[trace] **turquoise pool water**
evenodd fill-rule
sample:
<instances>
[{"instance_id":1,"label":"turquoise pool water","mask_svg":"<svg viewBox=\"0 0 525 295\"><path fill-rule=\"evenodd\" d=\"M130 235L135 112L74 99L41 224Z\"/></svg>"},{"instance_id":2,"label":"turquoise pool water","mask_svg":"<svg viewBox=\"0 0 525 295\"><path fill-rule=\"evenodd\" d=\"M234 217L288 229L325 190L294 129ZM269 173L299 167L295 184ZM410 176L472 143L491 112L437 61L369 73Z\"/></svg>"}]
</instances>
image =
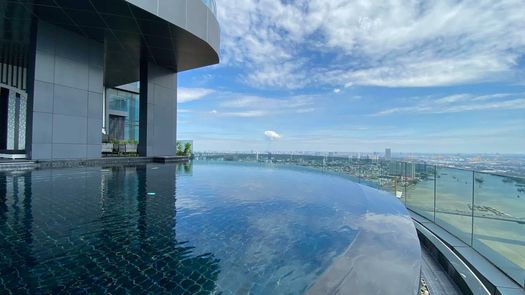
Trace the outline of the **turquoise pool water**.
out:
<instances>
[{"instance_id":1,"label":"turquoise pool water","mask_svg":"<svg viewBox=\"0 0 525 295\"><path fill-rule=\"evenodd\" d=\"M0 181L0 293L92 293L251 294L301 294L309 291L323 277L338 258L348 250L362 228L363 217L371 210L360 186L343 178L304 170L281 169L248 165L233 165L197 163L193 164L72 168L1 173ZM418 251L404 255L411 259L418 256ZM400 206L395 208L397 216L404 212Z\"/></svg>"}]
</instances>

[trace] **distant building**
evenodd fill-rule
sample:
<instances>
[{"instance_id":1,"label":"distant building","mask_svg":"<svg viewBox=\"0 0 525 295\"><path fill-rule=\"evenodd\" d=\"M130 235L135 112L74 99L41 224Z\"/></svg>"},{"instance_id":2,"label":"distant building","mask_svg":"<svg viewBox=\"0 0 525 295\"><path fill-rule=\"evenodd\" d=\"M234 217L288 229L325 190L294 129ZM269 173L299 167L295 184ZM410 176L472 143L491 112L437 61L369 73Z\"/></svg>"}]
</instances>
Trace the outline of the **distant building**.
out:
<instances>
[{"instance_id":1,"label":"distant building","mask_svg":"<svg viewBox=\"0 0 525 295\"><path fill-rule=\"evenodd\" d=\"M385 160L391 160L391 150L392 149L389 148L385 149Z\"/></svg>"},{"instance_id":2,"label":"distant building","mask_svg":"<svg viewBox=\"0 0 525 295\"><path fill-rule=\"evenodd\" d=\"M414 179L416 175L416 164L414 163L406 163L405 166L405 171L404 176L408 178Z\"/></svg>"},{"instance_id":3,"label":"distant building","mask_svg":"<svg viewBox=\"0 0 525 295\"><path fill-rule=\"evenodd\" d=\"M389 167L389 174L393 176L400 176L408 178L415 178L416 174L416 164L412 163L407 163L403 162L391 161Z\"/></svg>"},{"instance_id":4,"label":"distant building","mask_svg":"<svg viewBox=\"0 0 525 295\"><path fill-rule=\"evenodd\" d=\"M402 162L390 162L389 167L389 174L393 176L403 176L404 170L404 166Z\"/></svg>"}]
</instances>

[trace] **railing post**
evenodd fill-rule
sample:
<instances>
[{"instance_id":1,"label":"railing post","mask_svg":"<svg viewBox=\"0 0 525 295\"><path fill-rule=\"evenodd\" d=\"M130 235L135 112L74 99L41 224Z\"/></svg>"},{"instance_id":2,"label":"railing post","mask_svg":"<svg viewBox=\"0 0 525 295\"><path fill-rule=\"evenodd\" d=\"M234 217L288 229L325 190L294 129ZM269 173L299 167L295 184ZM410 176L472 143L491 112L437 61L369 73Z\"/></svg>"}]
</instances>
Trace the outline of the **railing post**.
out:
<instances>
[{"instance_id":1,"label":"railing post","mask_svg":"<svg viewBox=\"0 0 525 295\"><path fill-rule=\"evenodd\" d=\"M475 171L472 171L472 196L471 207L472 211L471 229L471 241L470 246L473 247L474 233L474 223L475 197Z\"/></svg>"},{"instance_id":2,"label":"railing post","mask_svg":"<svg viewBox=\"0 0 525 295\"><path fill-rule=\"evenodd\" d=\"M436 223L436 209L437 201L436 203L437 197L437 192L436 194L437 188L437 166L435 165L433 166L434 172L434 183L433 200L434 204L433 205L433 222Z\"/></svg>"},{"instance_id":3,"label":"railing post","mask_svg":"<svg viewBox=\"0 0 525 295\"><path fill-rule=\"evenodd\" d=\"M403 193L405 197L405 204L408 204L407 199L407 178L408 180L407 173L407 169L408 163L406 162L404 162L404 168L403 185Z\"/></svg>"},{"instance_id":4,"label":"railing post","mask_svg":"<svg viewBox=\"0 0 525 295\"><path fill-rule=\"evenodd\" d=\"M357 164L358 181L360 184L361 182L361 161L362 160L358 159Z\"/></svg>"}]
</instances>

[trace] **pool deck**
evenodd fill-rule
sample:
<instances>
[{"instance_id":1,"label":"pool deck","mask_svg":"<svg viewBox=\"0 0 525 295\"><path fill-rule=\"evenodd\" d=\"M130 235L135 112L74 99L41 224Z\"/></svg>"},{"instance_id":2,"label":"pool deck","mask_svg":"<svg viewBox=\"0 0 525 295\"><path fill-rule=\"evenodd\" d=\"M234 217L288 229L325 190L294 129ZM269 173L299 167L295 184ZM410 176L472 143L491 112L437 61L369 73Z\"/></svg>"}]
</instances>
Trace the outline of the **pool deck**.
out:
<instances>
[{"instance_id":1,"label":"pool deck","mask_svg":"<svg viewBox=\"0 0 525 295\"><path fill-rule=\"evenodd\" d=\"M462 293L443 268L430 254L426 248L422 246L422 267L421 271L422 277L425 281L427 285L430 295L461 295Z\"/></svg>"},{"instance_id":2,"label":"pool deck","mask_svg":"<svg viewBox=\"0 0 525 295\"><path fill-rule=\"evenodd\" d=\"M0 171L18 170L33 169L37 167L37 166L36 162L28 160L17 160L5 159L1 159L0 162Z\"/></svg>"}]
</instances>

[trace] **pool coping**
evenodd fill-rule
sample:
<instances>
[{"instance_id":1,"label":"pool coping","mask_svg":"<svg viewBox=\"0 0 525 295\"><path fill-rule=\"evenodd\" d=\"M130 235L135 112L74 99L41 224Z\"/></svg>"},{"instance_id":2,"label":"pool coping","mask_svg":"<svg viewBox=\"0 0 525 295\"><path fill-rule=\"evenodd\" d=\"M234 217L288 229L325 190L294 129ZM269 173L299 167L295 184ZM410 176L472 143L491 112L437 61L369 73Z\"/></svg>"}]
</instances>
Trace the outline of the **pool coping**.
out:
<instances>
[{"instance_id":1,"label":"pool coping","mask_svg":"<svg viewBox=\"0 0 525 295\"><path fill-rule=\"evenodd\" d=\"M433 248L431 252L434 256L438 256L438 260L444 267L463 291L467 293L469 291L478 294L475 290L479 290L485 288L488 294L501 295L521 294L525 295L525 291L518 284L512 280L480 254L463 242L437 225L411 210L409 210L421 240L425 244ZM469 275L470 279L465 275Z\"/></svg>"},{"instance_id":2,"label":"pool coping","mask_svg":"<svg viewBox=\"0 0 525 295\"><path fill-rule=\"evenodd\" d=\"M89 159L71 159L49 160L40 160L36 161L28 160L16 160L0 162L0 171L24 170L39 169L58 168L81 167L93 166L110 165L126 165L152 163L182 163L190 161L190 157L182 156L178 156L174 157L170 156L171 157L108 157Z\"/></svg>"}]
</instances>

